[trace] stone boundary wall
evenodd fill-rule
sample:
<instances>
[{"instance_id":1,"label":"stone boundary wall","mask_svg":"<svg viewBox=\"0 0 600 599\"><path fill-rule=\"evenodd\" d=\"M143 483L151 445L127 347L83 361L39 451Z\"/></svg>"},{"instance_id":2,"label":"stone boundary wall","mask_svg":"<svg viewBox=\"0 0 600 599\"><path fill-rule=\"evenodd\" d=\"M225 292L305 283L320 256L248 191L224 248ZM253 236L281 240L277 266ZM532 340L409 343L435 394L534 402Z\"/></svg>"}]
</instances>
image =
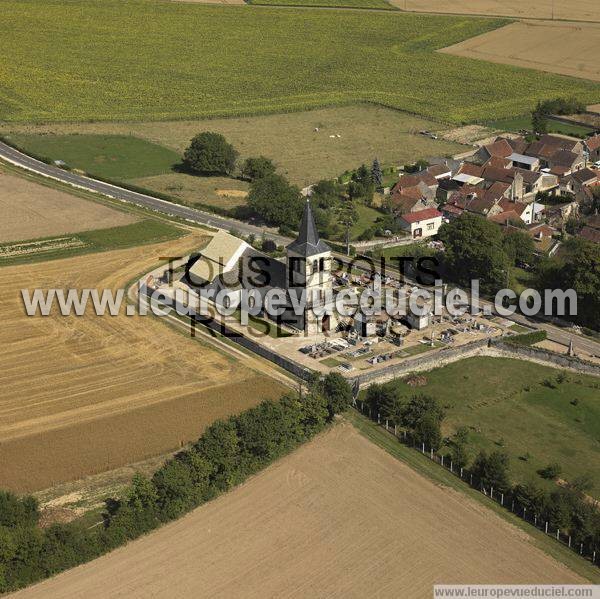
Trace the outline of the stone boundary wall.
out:
<instances>
[{"instance_id":1,"label":"stone boundary wall","mask_svg":"<svg viewBox=\"0 0 600 599\"><path fill-rule=\"evenodd\" d=\"M585 361L575 357L557 354L548 350L527 346L520 346L508 344L501 339L484 339L475 341L460 347L444 349L432 355L418 358L367 373L359 375L353 379L361 387L376 383L382 383L415 372L431 370L470 357L478 356L501 357L516 359L523 359L543 365L568 370L574 372L600 377L600 365Z\"/></svg>"}]
</instances>

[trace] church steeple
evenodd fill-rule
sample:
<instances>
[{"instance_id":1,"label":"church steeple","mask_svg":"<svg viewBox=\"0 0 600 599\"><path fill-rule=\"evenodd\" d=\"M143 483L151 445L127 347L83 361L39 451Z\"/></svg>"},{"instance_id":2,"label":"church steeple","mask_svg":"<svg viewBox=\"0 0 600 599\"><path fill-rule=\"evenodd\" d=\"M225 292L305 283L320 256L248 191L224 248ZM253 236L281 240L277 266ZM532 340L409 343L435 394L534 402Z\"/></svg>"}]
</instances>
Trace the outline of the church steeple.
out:
<instances>
[{"instance_id":1,"label":"church steeple","mask_svg":"<svg viewBox=\"0 0 600 599\"><path fill-rule=\"evenodd\" d=\"M298 238L291 243L287 247L288 252L293 252L294 254L305 258L331 251L330 247L323 241L319 237L309 199L307 198L299 230Z\"/></svg>"}]
</instances>

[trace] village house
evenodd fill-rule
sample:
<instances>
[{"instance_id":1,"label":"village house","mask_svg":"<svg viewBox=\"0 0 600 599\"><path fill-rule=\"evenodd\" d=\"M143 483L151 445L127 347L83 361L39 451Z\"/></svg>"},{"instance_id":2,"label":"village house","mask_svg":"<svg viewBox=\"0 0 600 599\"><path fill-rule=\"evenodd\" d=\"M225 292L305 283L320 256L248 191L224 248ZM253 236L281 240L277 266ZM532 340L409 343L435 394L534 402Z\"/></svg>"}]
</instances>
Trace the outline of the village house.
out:
<instances>
[{"instance_id":1,"label":"village house","mask_svg":"<svg viewBox=\"0 0 600 599\"><path fill-rule=\"evenodd\" d=\"M592 187L600 184L598 172L589 168L584 168L566 177L561 183L561 191L564 193L569 193L577 196L581 194L582 190L586 187Z\"/></svg>"},{"instance_id":2,"label":"village house","mask_svg":"<svg viewBox=\"0 0 600 599\"><path fill-rule=\"evenodd\" d=\"M585 148L588 154L588 160L593 163L600 161L600 133L598 133L593 136L588 138L584 142Z\"/></svg>"},{"instance_id":3,"label":"village house","mask_svg":"<svg viewBox=\"0 0 600 599\"><path fill-rule=\"evenodd\" d=\"M437 234L442 223L442 214L435 208L428 208L420 211L407 213L398 217L398 222L402 230L410 234L413 239L416 239L433 236Z\"/></svg>"},{"instance_id":4,"label":"village house","mask_svg":"<svg viewBox=\"0 0 600 599\"><path fill-rule=\"evenodd\" d=\"M588 218L586 223L579 233L579 237L588 241L595 243L600 244L600 215L596 214Z\"/></svg>"}]
</instances>

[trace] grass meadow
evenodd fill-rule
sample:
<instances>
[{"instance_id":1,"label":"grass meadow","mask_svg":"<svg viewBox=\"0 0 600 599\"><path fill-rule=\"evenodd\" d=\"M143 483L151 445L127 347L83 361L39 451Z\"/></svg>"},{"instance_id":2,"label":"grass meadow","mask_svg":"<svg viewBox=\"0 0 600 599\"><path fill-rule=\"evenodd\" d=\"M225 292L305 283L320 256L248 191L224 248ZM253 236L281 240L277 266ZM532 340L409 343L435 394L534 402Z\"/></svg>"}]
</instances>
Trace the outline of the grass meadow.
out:
<instances>
[{"instance_id":1,"label":"grass meadow","mask_svg":"<svg viewBox=\"0 0 600 599\"><path fill-rule=\"evenodd\" d=\"M141 0L4 0L0 28L3 50L0 56L0 120L18 122L113 120L159 120L238 115L302 110L320 106L369 101L453 123L500 118L526 113L537 100L569 94L591 104L600 100L600 85L592 82L439 53L435 51L504 25L505 20L431 15L404 14L394 11L338 11L240 6L220 6Z\"/></svg>"},{"instance_id":2,"label":"grass meadow","mask_svg":"<svg viewBox=\"0 0 600 599\"><path fill-rule=\"evenodd\" d=\"M557 382L558 370L529 362L511 359L479 357L468 359L425 373L427 384L417 389L410 387L400 380L394 381L401 397L409 398L416 393L423 393L436 397L445 410L444 434L450 435L460 426L468 426L471 458L481 449L505 451L510 457L511 477L517 482L535 480L538 484L552 487L555 483L542 479L536 472L553 461L562 466L562 478L570 480L587 473L591 474L595 484L591 494L600 499L600 380L590 376L566 373L566 381Z\"/></svg>"},{"instance_id":3,"label":"grass meadow","mask_svg":"<svg viewBox=\"0 0 600 599\"><path fill-rule=\"evenodd\" d=\"M7 140L28 153L54 160L63 160L69 167L82 170L92 175L110 179L131 179L158 175L169 173L182 159L178 153L168 148L136 137L111 135L45 135L26 134L7 136Z\"/></svg>"}]
</instances>

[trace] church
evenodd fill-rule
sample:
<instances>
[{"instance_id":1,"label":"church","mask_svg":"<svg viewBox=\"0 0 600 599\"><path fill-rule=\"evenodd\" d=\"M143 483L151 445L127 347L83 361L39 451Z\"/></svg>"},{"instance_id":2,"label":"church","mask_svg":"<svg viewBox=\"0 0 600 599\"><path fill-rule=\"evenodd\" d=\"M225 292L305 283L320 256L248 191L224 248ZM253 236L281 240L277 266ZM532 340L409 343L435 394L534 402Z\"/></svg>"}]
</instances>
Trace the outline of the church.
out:
<instances>
[{"instance_id":1,"label":"church","mask_svg":"<svg viewBox=\"0 0 600 599\"><path fill-rule=\"evenodd\" d=\"M310 335L325 333L336 328L338 322L333 301L332 254L331 248L319 237L309 200L306 200L297 238L287 246L285 260L279 260L253 247L246 242L222 230L218 231L204 249L190 258L182 282L192 290L211 295L213 303L227 307L239 305L244 291L260 297L262 309L260 315L271 319L280 324ZM280 290L286 297L285 307L279 316L269 315L268 300L274 290Z\"/></svg>"}]
</instances>

